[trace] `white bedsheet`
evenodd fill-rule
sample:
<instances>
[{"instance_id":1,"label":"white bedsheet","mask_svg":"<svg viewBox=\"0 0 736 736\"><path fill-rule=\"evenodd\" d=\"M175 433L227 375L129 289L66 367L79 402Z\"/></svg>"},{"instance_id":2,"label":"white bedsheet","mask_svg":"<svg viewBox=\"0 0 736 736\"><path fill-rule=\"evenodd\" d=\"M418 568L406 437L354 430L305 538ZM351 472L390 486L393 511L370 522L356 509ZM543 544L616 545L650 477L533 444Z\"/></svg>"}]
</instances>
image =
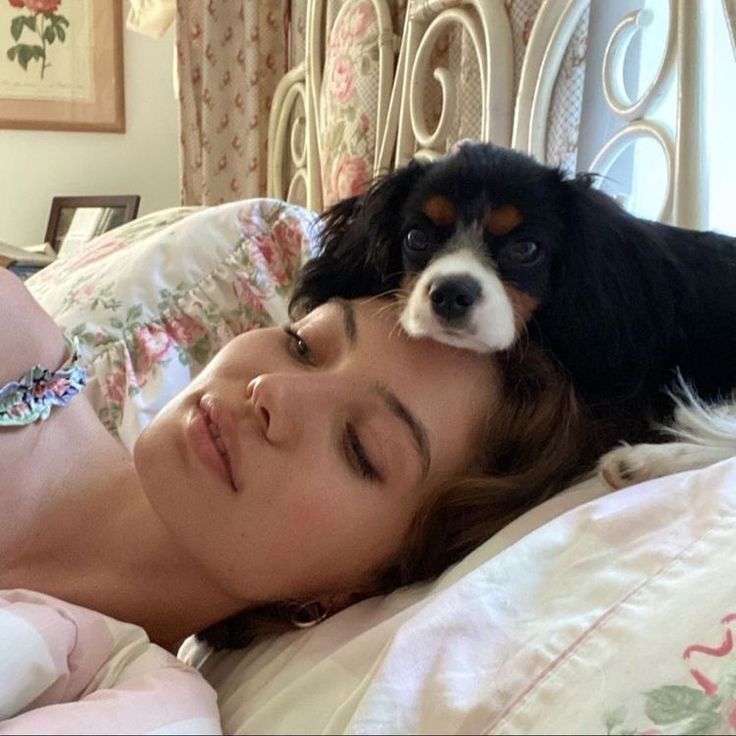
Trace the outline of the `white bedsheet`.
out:
<instances>
[{"instance_id":1,"label":"white bedsheet","mask_svg":"<svg viewBox=\"0 0 736 736\"><path fill-rule=\"evenodd\" d=\"M215 693L199 674L150 641L142 629L38 593L22 590L0 591L0 734L221 734Z\"/></svg>"},{"instance_id":2,"label":"white bedsheet","mask_svg":"<svg viewBox=\"0 0 736 736\"><path fill-rule=\"evenodd\" d=\"M672 476L600 497L563 514L508 545L494 538L436 583L365 602L308 631L266 640L246 654L234 652L210 656L190 642L184 652L218 690L224 730L229 733L736 733L736 562L736 462L735 458L703 470Z\"/></svg>"}]
</instances>

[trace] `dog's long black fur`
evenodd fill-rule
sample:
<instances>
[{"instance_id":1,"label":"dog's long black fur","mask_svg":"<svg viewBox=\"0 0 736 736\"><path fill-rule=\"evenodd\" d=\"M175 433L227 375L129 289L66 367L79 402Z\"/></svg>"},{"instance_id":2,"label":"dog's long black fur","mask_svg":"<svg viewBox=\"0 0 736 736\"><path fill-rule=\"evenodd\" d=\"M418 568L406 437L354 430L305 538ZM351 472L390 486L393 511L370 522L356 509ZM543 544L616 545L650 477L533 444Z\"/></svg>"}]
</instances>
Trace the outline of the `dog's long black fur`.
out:
<instances>
[{"instance_id":1,"label":"dog's long black fur","mask_svg":"<svg viewBox=\"0 0 736 736\"><path fill-rule=\"evenodd\" d=\"M567 179L559 170L541 165L523 154L487 144L465 144L450 156L432 163L413 163L377 181L365 194L339 202L323 214L322 252L303 268L291 299L294 310L313 306L338 295L346 298L373 295L400 288L405 275L422 269L406 259L406 235L420 227L431 240L428 258L436 257L456 229L478 221L489 208L512 204L523 219L512 232L495 238L486 234L482 244L503 281L532 296L537 306L520 339L532 338L547 348L567 370L583 398L602 416L617 418L616 438L639 442L649 436L648 426L666 419L673 404L665 389L673 383L678 370L705 401L727 397L736 384L736 239L711 232L696 232L641 219L627 213L611 198L594 188L591 174ZM450 199L458 209L456 223L438 227L424 215L421 204L434 194ZM540 246L545 257L532 268L520 268L505 256L509 241L532 240Z\"/></svg>"}]
</instances>

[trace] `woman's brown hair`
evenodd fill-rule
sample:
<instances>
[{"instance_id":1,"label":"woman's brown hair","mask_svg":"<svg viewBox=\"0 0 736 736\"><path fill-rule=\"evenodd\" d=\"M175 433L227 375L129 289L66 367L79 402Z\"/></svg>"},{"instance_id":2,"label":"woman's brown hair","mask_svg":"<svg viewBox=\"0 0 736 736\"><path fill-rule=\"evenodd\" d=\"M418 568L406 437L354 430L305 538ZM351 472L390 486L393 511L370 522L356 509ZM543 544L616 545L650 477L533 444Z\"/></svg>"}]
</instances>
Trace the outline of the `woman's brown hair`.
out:
<instances>
[{"instance_id":1,"label":"woman's brown hair","mask_svg":"<svg viewBox=\"0 0 736 736\"><path fill-rule=\"evenodd\" d=\"M372 595L389 592L401 586L434 578L525 511L558 492L592 464L600 453L601 447L593 423L561 368L536 345L522 341L517 348L497 356L503 383L498 404L490 414L484 435L479 443L476 469L439 486L416 516L400 557L380 575ZM196 636L217 648L236 648L246 646L257 636L282 632L293 628L292 618L296 602L269 603L244 611L203 630Z\"/></svg>"}]
</instances>

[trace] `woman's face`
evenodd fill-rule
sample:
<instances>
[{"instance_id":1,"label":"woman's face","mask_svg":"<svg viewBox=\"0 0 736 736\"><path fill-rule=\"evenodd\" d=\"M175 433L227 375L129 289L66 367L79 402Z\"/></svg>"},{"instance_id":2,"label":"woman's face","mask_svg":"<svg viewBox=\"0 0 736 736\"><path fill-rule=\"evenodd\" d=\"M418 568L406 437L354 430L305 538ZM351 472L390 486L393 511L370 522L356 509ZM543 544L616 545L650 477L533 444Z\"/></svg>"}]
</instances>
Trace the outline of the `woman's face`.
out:
<instances>
[{"instance_id":1,"label":"woman's face","mask_svg":"<svg viewBox=\"0 0 736 736\"><path fill-rule=\"evenodd\" d=\"M233 339L183 393L167 405L142 435L134 451L138 475L154 509L204 571L225 593L245 602L281 600L349 593L369 588L373 579L398 553L417 510L439 481L463 471L471 463L498 385L496 369L490 357L406 336L397 325L397 310L389 302L375 301L329 302L290 327L255 330Z\"/></svg>"}]
</instances>

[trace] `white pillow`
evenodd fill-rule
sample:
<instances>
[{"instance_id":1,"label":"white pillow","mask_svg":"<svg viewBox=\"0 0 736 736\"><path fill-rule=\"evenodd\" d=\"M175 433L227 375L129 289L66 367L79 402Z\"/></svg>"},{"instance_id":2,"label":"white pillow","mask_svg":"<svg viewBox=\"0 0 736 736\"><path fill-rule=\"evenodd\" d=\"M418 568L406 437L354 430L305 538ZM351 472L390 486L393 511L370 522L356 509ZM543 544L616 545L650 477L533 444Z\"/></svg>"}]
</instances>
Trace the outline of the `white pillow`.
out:
<instances>
[{"instance_id":1,"label":"white pillow","mask_svg":"<svg viewBox=\"0 0 736 736\"><path fill-rule=\"evenodd\" d=\"M315 214L277 200L253 199L207 208L176 208L155 213L109 232L62 256L25 282L42 305L69 334L80 338L83 358L90 372L89 395L103 423L129 448L158 410L196 375L218 349L237 334L254 327L270 325L286 318L287 293L301 261L312 253L314 240L309 231Z\"/></svg>"},{"instance_id":2,"label":"white pillow","mask_svg":"<svg viewBox=\"0 0 736 736\"><path fill-rule=\"evenodd\" d=\"M736 540L736 458L707 469L660 479L584 503L528 533L529 527L601 492L591 484L551 500L519 519L431 585L418 586L353 606L313 629L265 639L247 651L213 652L189 639L179 655L197 666L217 690L225 733L731 733L736 725L736 652L732 642L736 627L736 578L733 574L733 551Z\"/></svg>"}]
</instances>

